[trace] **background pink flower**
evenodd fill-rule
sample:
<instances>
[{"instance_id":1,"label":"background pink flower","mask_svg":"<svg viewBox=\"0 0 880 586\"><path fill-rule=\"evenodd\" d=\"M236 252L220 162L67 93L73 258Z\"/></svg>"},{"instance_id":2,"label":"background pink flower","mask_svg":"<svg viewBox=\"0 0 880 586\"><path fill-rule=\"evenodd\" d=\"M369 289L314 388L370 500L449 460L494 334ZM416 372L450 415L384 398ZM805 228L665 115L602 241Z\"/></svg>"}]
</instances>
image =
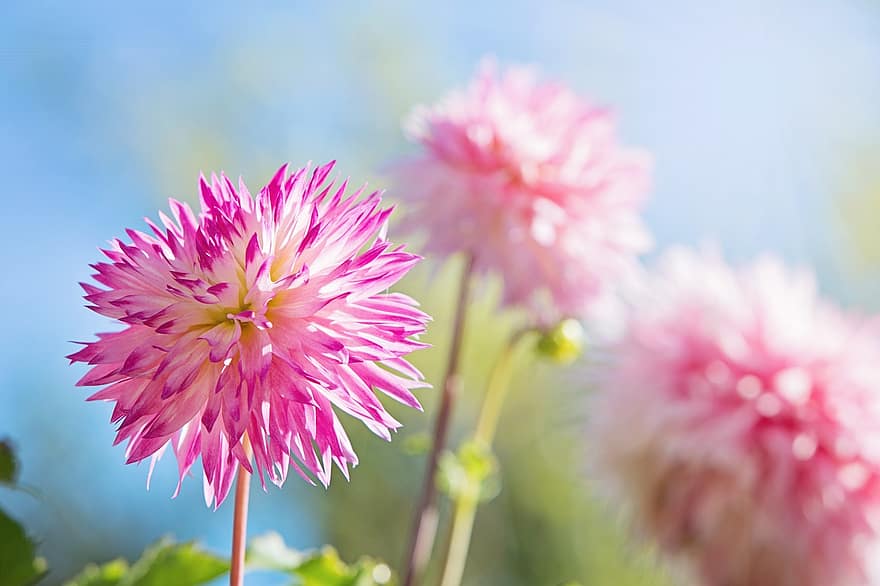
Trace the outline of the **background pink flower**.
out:
<instances>
[{"instance_id":1,"label":"background pink flower","mask_svg":"<svg viewBox=\"0 0 880 586\"><path fill-rule=\"evenodd\" d=\"M592 433L587 449L595 451L596 473L608 495L629 511L636 526L687 567L700 584L734 586L834 586L867 584L865 550L875 537L880 490L880 351L876 330L820 300L811 274L787 270L777 261L766 257L745 269L729 269L718 257L677 250L666 255L657 270L633 297L632 316L624 337L611 351L591 413Z\"/></svg>"},{"instance_id":2,"label":"background pink flower","mask_svg":"<svg viewBox=\"0 0 880 586\"><path fill-rule=\"evenodd\" d=\"M419 154L393 168L398 192L406 199L411 225L428 226L426 250L443 257L462 251L474 256L477 271L500 274L503 279L504 304L528 306L552 317L580 313L605 290L608 283L633 268L634 256L648 248L649 238L637 214L649 185L649 157L643 152L620 147L616 141L613 117L607 110L593 106L562 85L538 81L531 69L513 67L499 74L492 62L486 61L469 86L451 93L434 106L416 108L406 125L410 139L422 146Z\"/></svg>"},{"instance_id":3,"label":"background pink flower","mask_svg":"<svg viewBox=\"0 0 880 586\"><path fill-rule=\"evenodd\" d=\"M227 495L239 463L251 472L252 465L242 441L246 433L253 450L253 464L265 488L265 477L280 486L285 480L290 466L311 482L308 472L326 485L334 462L344 473L358 461L333 406L361 420L375 433L387 439L399 424L374 396L374 388L411 407L421 408L410 390L425 386L421 374L401 357L425 345L411 339L424 331L427 318L408 296L384 292L419 260L383 237L390 209L381 209L378 192L359 199L361 190L347 197L345 182L337 188L325 181L332 163L313 170L301 169L289 175L284 165L255 198L240 181L237 189L225 176L201 181L201 212L197 217L186 204L170 199L172 218L160 213L164 229L148 221L154 236L127 229L131 244L118 240L104 253L111 261L94 264L96 285L82 284L91 309L126 324L122 331L102 335L68 358L92 365L78 385L106 387L89 398L116 402L111 421L119 423L117 442L127 441L126 460L130 463L152 458L151 468L169 445L176 455L181 480L201 455L206 502L219 506Z\"/></svg>"}]
</instances>

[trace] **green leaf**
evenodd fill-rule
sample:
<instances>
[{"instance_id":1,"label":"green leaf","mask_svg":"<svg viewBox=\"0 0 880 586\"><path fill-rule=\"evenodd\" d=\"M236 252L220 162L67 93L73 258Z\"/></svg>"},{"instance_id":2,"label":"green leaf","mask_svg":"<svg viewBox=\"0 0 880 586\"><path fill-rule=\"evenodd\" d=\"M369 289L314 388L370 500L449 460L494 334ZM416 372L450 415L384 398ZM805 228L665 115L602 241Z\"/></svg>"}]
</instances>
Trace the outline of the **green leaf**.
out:
<instances>
[{"instance_id":1,"label":"green leaf","mask_svg":"<svg viewBox=\"0 0 880 586\"><path fill-rule=\"evenodd\" d=\"M333 548L324 546L321 551L310 557L292 571L300 578L303 586L347 586L353 583L350 570L339 557L337 552Z\"/></svg>"},{"instance_id":2,"label":"green leaf","mask_svg":"<svg viewBox=\"0 0 880 586\"><path fill-rule=\"evenodd\" d=\"M0 568L2 568L2 586L23 586L35 583L46 571L46 564L44 559L36 556L36 545L27 535L21 525L0 510Z\"/></svg>"},{"instance_id":3,"label":"green leaf","mask_svg":"<svg viewBox=\"0 0 880 586\"><path fill-rule=\"evenodd\" d=\"M36 555L36 544L30 539L21 525L0 509L0 582L4 586L21 586L33 584L46 573L47 566L44 559ZM0 440L0 484L6 484L14 487L18 477L19 465L11 442L7 440Z\"/></svg>"},{"instance_id":4,"label":"green leaf","mask_svg":"<svg viewBox=\"0 0 880 586\"><path fill-rule=\"evenodd\" d=\"M369 558L362 558L355 564L348 566L340 559L336 550L326 545L320 551L313 554L295 569L291 572L299 579L296 586L372 586L389 584L391 577L391 572L387 565L376 562Z\"/></svg>"},{"instance_id":5,"label":"green leaf","mask_svg":"<svg viewBox=\"0 0 880 586\"><path fill-rule=\"evenodd\" d=\"M327 545L319 551L302 552L288 548L276 532L254 538L251 542L247 556L248 567L252 569L268 569L287 573L294 578L293 586L383 586L392 584L392 573L389 567L385 564L366 557L360 559L357 563L349 565L342 561L335 549Z\"/></svg>"},{"instance_id":6,"label":"green leaf","mask_svg":"<svg viewBox=\"0 0 880 586\"><path fill-rule=\"evenodd\" d=\"M65 586L117 586L128 571L129 567L128 563L123 559L120 558L102 565L90 564L85 567L82 572L70 580L65 582Z\"/></svg>"},{"instance_id":7,"label":"green leaf","mask_svg":"<svg viewBox=\"0 0 880 586\"><path fill-rule=\"evenodd\" d=\"M17 480L19 466L13 450L12 444L7 440L0 440L0 482L8 484L15 484Z\"/></svg>"},{"instance_id":8,"label":"green leaf","mask_svg":"<svg viewBox=\"0 0 880 586\"><path fill-rule=\"evenodd\" d=\"M206 583L228 572L229 568L228 561L206 552L193 542L189 542L178 544L169 539L165 538L145 549L141 558L129 567L125 560L117 559L99 566L91 563L76 577L65 583L65 586L194 586Z\"/></svg>"},{"instance_id":9,"label":"green leaf","mask_svg":"<svg viewBox=\"0 0 880 586\"><path fill-rule=\"evenodd\" d=\"M120 586L166 586L172 584L176 586L195 586L212 580L229 571L228 561L205 551L193 542L177 544L166 538L148 548L140 559L132 565L128 573L120 582Z\"/></svg>"}]
</instances>

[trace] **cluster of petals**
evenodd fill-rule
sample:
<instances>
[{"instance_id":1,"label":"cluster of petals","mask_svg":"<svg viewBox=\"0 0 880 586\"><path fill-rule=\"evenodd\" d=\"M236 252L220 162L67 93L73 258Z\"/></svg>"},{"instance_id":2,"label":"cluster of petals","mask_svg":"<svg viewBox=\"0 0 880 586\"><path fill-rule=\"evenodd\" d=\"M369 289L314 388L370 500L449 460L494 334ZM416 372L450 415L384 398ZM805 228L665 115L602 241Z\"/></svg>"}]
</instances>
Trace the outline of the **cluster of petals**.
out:
<instances>
[{"instance_id":1,"label":"cluster of petals","mask_svg":"<svg viewBox=\"0 0 880 586\"><path fill-rule=\"evenodd\" d=\"M472 258L477 272L501 275L504 305L526 307L549 319L583 313L593 300L602 298L617 279L635 269L634 258L651 244L638 214L650 184L650 157L644 152L621 147L617 143L614 118L608 110L590 104L563 85L539 80L532 69L514 66L499 73L493 62L486 60L469 86L452 92L433 106L416 108L405 125L409 139L421 146L418 153L392 167L398 191L406 201L411 225L428 227L426 250L442 258L462 251Z\"/></svg>"},{"instance_id":2,"label":"cluster of petals","mask_svg":"<svg viewBox=\"0 0 880 586\"><path fill-rule=\"evenodd\" d=\"M414 338L424 331L427 318L409 296L387 292L419 259L384 239L390 209L381 208L380 194L346 193L346 184L337 187L326 179L334 164L288 173L285 165L255 197L240 180L237 187L225 176L200 179L200 214L182 202L170 200L171 217L160 213L162 227L147 220L153 234L128 229L129 244L117 239L104 253L110 261L93 264L98 285L82 284L91 309L125 325L121 331L101 335L68 358L91 365L79 386L104 386L89 399L115 402L111 421L118 424L117 443L127 441L127 463L151 459L151 468L169 445L176 457L181 481L201 455L206 503L219 506L227 495L239 465L281 486L291 467L306 479L328 484L334 462L345 475L358 460L334 408L355 417L385 439L400 425L377 400L376 389L409 407L420 408L411 390L425 386L422 375L403 358L423 345Z\"/></svg>"},{"instance_id":3,"label":"cluster of petals","mask_svg":"<svg viewBox=\"0 0 880 586\"><path fill-rule=\"evenodd\" d=\"M592 404L590 449L594 451L594 475L609 498L618 501L642 536L652 540L697 582L706 586L851 586L869 584L867 552L875 545L880 498L880 347L876 322L844 312L819 298L811 273L787 269L780 261L767 256L746 267L730 268L715 254L675 250L664 257L659 266L632 295L632 311L624 335L614 343L598 377L600 388Z\"/></svg>"}]
</instances>

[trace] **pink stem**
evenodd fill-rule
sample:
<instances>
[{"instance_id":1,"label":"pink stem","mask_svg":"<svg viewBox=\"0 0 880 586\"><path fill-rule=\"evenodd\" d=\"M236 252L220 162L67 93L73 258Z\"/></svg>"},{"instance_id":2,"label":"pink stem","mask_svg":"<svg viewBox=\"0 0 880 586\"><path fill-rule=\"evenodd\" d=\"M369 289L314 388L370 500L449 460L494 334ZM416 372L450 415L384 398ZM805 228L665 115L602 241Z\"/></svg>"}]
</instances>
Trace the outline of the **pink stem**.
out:
<instances>
[{"instance_id":1,"label":"pink stem","mask_svg":"<svg viewBox=\"0 0 880 586\"><path fill-rule=\"evenodd\" d=\"M232 547L230 578L230 586L243 586L244 581L247 522L249 498L249 491L251 474L239 463L236 487L234 510ZM246 454L250 455L250 445L246 435L243 440L243 445Z\"/></svg>"}]
</instances>

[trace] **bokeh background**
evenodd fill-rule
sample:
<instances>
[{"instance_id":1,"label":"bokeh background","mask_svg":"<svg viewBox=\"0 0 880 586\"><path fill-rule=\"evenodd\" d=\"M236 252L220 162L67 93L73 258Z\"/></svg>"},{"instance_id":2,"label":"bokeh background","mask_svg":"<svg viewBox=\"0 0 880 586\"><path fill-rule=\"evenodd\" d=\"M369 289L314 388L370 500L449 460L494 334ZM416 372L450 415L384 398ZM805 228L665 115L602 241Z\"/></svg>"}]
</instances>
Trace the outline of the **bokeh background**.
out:
<instances>
[{"instance_id":1,"label":"bokeh background","mask_svg":"<svg viewBox=\"0 0 880 586\"><path fill-rule=\"evenodd\" d=\"M41 495L0 492L0 503L39 537L52 571L45 584L57 584L90 561L134 556L162 534L198 539L220 552L228 547L232 507L205 509L199 479L191 479L172 502L176 471L170 456L158 467L150 492L145 491L146 468L124 467L121 447L111 447L110 406L83 402L87 392L73 386L83 371L62 359L78 341L112 326L83 308L77 282L87 278L99 246L165 205L168 195L195 201L198 172L224 169L258 187L280 163L339 160L338 173L385 188L382 166L410 150L399 129L402 116L413 106L467 80L482 55L493 54L502 62L529 62L617 111L623 141L652 150L656 159L655 187L645 215L659 245L716 243L735 261L769 250L817 268L824 291L845 304L880 310L880 6L875 0L729 0L481 2L354 2L178 3L42 2L5 2L0 27L0 160L4 189L0 220L2 334L0 338L0 435L14 439L23 461L23 480ZM589 392L575 368L558 368L540 362L521 352L512 399L505 410L498 449L503 468L503 492L479 515L466 585L543 586L574 579L586 584L667 584L649 553L627 543L617 520L591 498L583 465L583 396ZM406 452L429 426L436 392L423 392L428 416L393 410L407 425L391 445L372 437L354 421L346 421L362 460L349 485L340 476L328 492L293 480L282 489L252 495L251 533L275 529L297 548L333 542L347 559L371 553L398 565L421 473L422 457ZM466 390L456 422L459 437L470 423L490 364L517 315L494 312L495 287L488 285L474 304L466 340ZM438 267L429 261L398 287L419 298L435 319L427 339L438 347L414 358L433 382L440 381L457 266Z\"/></svg>"}]
</instances>

